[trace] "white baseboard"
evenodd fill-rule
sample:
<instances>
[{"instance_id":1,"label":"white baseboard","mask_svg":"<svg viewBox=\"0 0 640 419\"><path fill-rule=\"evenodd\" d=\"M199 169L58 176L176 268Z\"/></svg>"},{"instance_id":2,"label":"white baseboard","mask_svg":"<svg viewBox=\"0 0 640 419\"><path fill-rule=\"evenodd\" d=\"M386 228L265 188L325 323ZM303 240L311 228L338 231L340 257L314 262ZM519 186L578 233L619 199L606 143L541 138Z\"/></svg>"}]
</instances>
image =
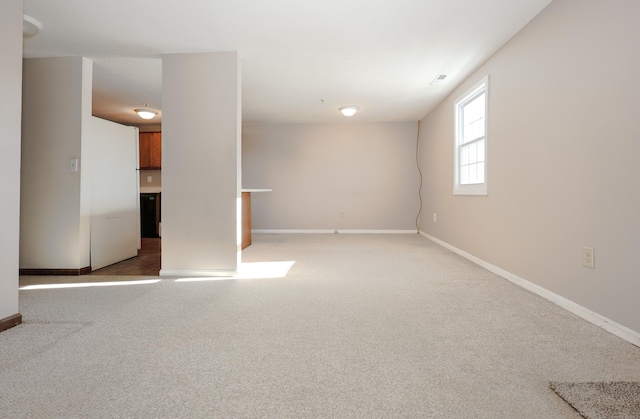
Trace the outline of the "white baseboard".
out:
<instances>
[{"instance_id":1,"label":"white baseboard","mask_svg":"<svg viewBox=\"0 0 640 419\"><path fill-rule=\"evenodd\" d=\"M185 277L234 277L238 274L236 270L181 270L161 269L158 276Z\"/></svg>"},{"instance_id":2,"label":"white baseboard","mask_svg":"<svg viewBox=\"0 0 640 419\"><path fill-rule=\"evenodd\" d=\"M548 300L562 308L624 340L636 346L640 347L640 333L630 329L611 320L555 293L487 262L421 231L419 234L440 245L448 249L519 286L528 290Z\"/></svg>"},{"instance_id":3,"label":"white baseboard","mask_svg":"<svg viewBox=\"0 0 640 419\"><path fill-rule=\"evenodd\" d=\"M302 229L296 229L298 230L290 229L252 229L252 234L266 233L289 234L332 234L336 232L335 230L331 230L309 229L308 230Z\"/></svg>"},{"instance_id":4,"label":"white baseboard","mask_svg":"<svg viewBox=\"0 0 640 419\"><path fill-rule=\"evenodd\" d=\"M252 229L252 233L278 233L294 234L298 233L315 234L417 234L418 230L354 230L342 229L330 230L326 229L316 230L306 230L302 229L300 230L278 229Z\"/></svg>"},{"instance_id":5,"label":"white baseboard","mask_svg":"<svg viewBox=\"0 0 640 419\"><path fill-rule=\"evenodd\" d=\"M416 230L337 230L338 233L343 234L416 234L419 232Z\"/></svg>"}]
</instances>

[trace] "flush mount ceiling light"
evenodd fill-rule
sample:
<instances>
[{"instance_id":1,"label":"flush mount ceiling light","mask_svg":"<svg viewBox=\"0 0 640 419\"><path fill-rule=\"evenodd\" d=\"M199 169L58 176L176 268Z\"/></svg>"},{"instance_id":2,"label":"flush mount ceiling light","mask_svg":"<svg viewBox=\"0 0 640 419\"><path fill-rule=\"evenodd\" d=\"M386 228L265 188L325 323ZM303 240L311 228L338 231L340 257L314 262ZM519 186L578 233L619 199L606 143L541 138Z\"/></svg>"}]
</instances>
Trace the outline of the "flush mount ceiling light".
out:
<instances>
[{"instance_id":1,"label":"flush mount ceiling light","mask_svg":"<svg viewBox=\"0 0 640 419\"><path fill-rule=\"evenodd\" d=\"M350 105L346 106L343 106L339 108L340 112L345 116L350 117L354 115L358 111L359 107L354 105Z\"/></svg>"},{"instance_id":2,"label":"flush mount ceiling light","mask_svg":"<svg viewBox=\"0 0 640 419\"><path fill-rule=\"evenodd\" d=\"M32 38L42 31L44 28L43 24L38 20L28 15L23 14L23 39L28 39Z\"/></svg>"},{"instance_id":3,"label":"flush mount ceiling light","mask_svg":"<svg viewBox=\"0 0 640 419\"><path fill-rule=\"evenodd\" d=\"M157 112L146 109L136 109L136 111L141 118L147 120L153 119L157 114Z\"/></svg>"},{"instance_id":4,"label":"flush mount ceiling light","mask_svg":"<svg viewBox=\"0 0 640 419\"><path fill-rule=\"evenodd\" d=\"M149 109L147 107L147 103L144 104L145 108L143 109L135 109L135 111L139 116L141 118L147 120L153 119L157 114L157 112Z\"/></svg>"}]
</instances>

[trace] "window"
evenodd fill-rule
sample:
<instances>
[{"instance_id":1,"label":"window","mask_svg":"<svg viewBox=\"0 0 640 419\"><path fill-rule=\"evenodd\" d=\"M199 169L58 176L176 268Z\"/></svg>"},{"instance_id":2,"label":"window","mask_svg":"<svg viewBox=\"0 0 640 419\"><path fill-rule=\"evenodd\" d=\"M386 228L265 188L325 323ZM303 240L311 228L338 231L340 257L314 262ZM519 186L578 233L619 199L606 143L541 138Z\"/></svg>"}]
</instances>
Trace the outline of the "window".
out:
<instances>
[{"instance_id":1,"label":"window","mask_svg":"<svg viewBox=\"0 0 640 419\"><path fill-rule=\"evenodd\" d=\"M488 75L455 102L455 136L454 195L487 195L487 162L486 158L487 142L486 129L487 125Z\"/></svg>"}]
</instances>

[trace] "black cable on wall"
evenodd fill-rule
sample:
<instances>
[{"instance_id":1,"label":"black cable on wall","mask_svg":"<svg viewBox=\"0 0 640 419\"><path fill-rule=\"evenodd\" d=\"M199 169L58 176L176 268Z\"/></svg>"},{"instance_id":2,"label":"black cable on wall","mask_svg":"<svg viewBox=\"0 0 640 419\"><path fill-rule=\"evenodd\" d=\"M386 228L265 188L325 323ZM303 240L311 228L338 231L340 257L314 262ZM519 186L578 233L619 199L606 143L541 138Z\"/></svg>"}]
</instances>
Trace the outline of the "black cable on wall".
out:
<instances>
[{"instance_id":1,"label":"black cable on wall","mask_svg":"<svg viewBox=\"0 0 640 419\"><path fill-rule=\"evenodd\" d=\"M423 183L423 177L419 161L419 149L420 127L421 121L418 121L418 126L416 144L416 165L419 173L420 179L418 194L420 204L418 212L416 218L416 223L417 233L419 234L420 230L419 225L419 218L421 214L423 206L423 202L421 194L421 191Z\"/></svg>"}]
</instances>

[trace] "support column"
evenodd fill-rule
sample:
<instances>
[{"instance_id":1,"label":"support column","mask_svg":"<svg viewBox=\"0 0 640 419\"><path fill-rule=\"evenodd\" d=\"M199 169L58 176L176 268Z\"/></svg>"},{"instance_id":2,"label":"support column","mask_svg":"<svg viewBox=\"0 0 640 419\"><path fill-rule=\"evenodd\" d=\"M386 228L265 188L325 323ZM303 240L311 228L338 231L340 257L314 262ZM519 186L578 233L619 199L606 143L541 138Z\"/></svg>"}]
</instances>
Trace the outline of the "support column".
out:
<instances>
[{"instance_id":1,"label":"support column","mask_svg":"<svg viewBox=\"0 0 640 419\"><path fill-rule=\"evenodd\" d=\"M20 267L23 274L58 274L75 275L90 272L91 162L89 158L91 113L92 107L92 61L82 57L27 58L23 62L23 83L22 98L24 111L22 117L20 227ZM74 170L70 169L71 161L76 161Z\"/></svg>"},{"instance_id":2,"label":"support column","mask_svg":"<svg viewBox=\"0 0 640 419\"><path fill-rule=\"evenodd\" d=\"M18 312L19 262L19 253L20 170L21 138L22 57L22 20L23 0L0 1L0 37L2 44L0 51L0 109L0 186L4 202L0 206L0 221L2 234L0 234L0 332L21 323L22 318Z\"/></svg>"},{"instance_id":3,"label":"support column","mask_svg":"<svg viewBox=\"0 0 640 419\"><path fill-rule=\"evenodd\" d=\"M241 104L239 60L236 52L215 53L169 54L163 57L162 190L162 259L161 276L218 276L235 275L239 266L241 175L240 153L241 135Z\"/></svg>"}]
</instances>

